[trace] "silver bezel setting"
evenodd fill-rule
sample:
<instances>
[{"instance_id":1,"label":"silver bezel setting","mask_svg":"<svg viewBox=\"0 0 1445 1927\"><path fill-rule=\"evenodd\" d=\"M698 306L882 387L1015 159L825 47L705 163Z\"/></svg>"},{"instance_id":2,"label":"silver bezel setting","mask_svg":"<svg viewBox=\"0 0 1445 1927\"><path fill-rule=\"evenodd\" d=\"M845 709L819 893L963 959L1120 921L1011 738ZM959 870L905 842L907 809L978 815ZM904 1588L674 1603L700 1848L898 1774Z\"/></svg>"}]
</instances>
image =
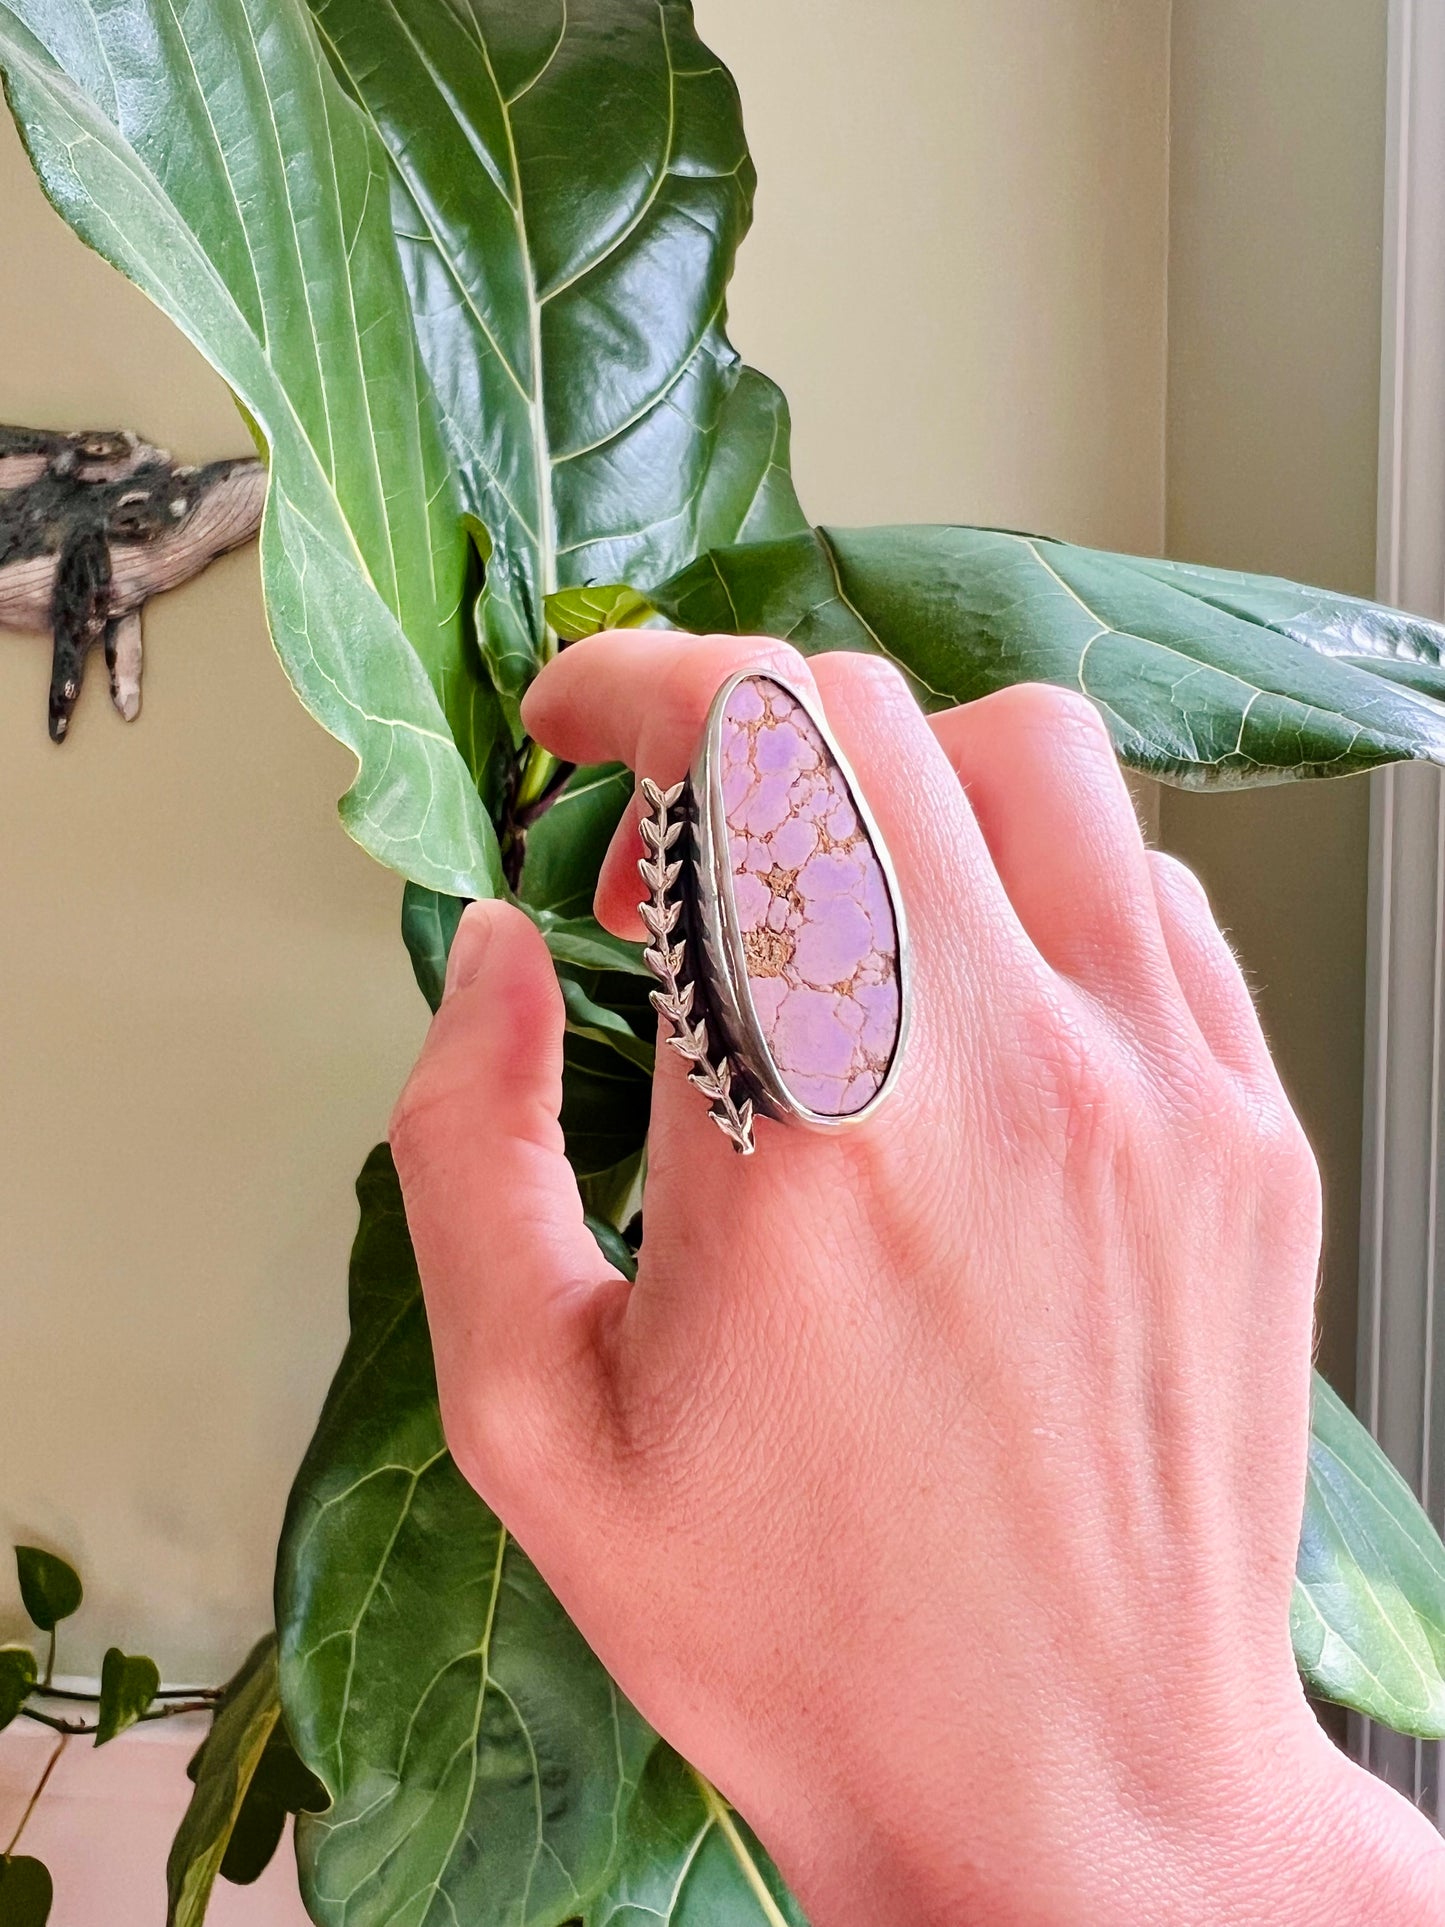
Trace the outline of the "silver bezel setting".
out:
<instances>
[{"instance_id":1,"label":"silver bezel setting","mask_svg":"<svg viewBox=\"0 0 1445 1927\"><path fill-rule=\"evenodd\" d=\"M739 671L724 682L714 698L688 784L693 845L688 853L690 909L704 1001L723 1045L746 1080L759 1112L821 1131L848 1129L869 1121L892 1092L903 1061L911 1024L911 959L904 907L889 850L855 775L815 702L785 677L763 668ZM768 1044L753 1004L730 878L729 837L722 791L722 721L730 695L742 683L756 680L771 682L797 702L814 726L841 774L853 807L880 863L895 925L899 990L899 1029L893 1052L880 1089L858 1111L836 1116L814 1111L794 1098Z\"/></svg>"}]
</instances>

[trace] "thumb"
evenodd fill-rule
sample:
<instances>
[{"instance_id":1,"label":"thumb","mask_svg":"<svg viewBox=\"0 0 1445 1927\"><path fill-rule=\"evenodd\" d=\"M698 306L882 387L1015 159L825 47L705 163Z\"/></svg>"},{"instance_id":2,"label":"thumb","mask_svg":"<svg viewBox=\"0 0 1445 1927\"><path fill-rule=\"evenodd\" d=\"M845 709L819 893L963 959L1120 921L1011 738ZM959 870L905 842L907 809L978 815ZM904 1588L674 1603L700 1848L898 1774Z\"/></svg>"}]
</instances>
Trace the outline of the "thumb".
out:
<instances>
[{"instance_id":1,"label":"thumb","mask_svg":"<svg viewBox=\"0 0 1445 1927\"><path fill-rule=\"evenodd\" d=\"M542 936L523 912L497 900L470 905L454 937L443 1000L391 1121L390 1137L423 1286L447 1442L462 1472L506 1518L509 1493L536 1491L536 1471L560 1449L576 1452L578 1424L599 1413L602 1385L599 1322L619 1313L629 1286L604 1260L588 1228L560 1128L564 1015L560 991Z\"/></svg>"}]
</instances>

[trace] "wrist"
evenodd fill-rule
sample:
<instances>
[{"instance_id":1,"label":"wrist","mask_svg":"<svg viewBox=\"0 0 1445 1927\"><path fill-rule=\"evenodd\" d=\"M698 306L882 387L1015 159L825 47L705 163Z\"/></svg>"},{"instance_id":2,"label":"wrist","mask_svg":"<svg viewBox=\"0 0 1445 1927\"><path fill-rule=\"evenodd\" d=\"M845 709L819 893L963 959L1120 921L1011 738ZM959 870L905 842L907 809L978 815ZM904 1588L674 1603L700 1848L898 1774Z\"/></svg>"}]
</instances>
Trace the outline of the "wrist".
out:
<instances>
[{"instance_id":1,"label":"wrist","mask_svg":"<svg viewBox=\"0 0 1445 1927\"><path fill-rule=\"evenodd\" d=\"M1116 1927L1123 1919L1170 1927L1418 1927L1445 1919L1445 1842L1418 1810L1338 1753L1310 1718L1289 1740L1258 1744L1249 1770L1221 1776L1214 1792L1140 1802L1135 1791L1111 1801L1089 1801L1074 1782L1050 1793L1041 1775L1031 1823L1000 1826L988 1803L989 1775L967 1774L972 1789L966 1799L926 1803L906 1817L854 1806L847 1825L801 1825L771 1844L815 1927L1018 1927Z\"/></svg>"}]
</instances>

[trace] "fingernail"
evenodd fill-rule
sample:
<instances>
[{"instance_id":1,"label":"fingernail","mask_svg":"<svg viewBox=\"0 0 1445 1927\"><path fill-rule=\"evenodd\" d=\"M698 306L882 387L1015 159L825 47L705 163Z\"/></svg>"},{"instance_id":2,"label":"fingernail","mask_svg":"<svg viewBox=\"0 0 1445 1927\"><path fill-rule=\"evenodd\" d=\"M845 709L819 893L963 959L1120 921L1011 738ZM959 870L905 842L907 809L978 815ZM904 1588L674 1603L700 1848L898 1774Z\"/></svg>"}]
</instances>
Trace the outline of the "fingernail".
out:
<instances>
[{"instance_id":1,"label":"fingernail","mask_svg":"<svg viewBox=\"0 0 1445 1927\"><path fill-rule=\"evenodd\" d=\"M456 992L472 982L479 972L490 936L489 919L480 904L469 905L463 915L453 938L449 954L442 998L443 1005Z\"/></svg>"}]
</instances>

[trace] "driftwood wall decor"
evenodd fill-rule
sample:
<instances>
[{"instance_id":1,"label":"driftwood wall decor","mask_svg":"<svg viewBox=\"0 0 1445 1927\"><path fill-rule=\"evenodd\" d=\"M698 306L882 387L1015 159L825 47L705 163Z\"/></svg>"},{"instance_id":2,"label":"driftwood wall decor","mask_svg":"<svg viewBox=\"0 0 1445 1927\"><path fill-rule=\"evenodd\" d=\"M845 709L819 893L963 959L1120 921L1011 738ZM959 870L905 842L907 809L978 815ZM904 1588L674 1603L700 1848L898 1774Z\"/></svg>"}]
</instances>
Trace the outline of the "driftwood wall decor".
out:
<instances>
[{"instance_id":1,"label":"driftwood wall decor","mask_svg":"<svg viewBox=\"0 0 1445 1927\"><path fill-rule=\"evenodd\" d=\"M53 645L48 727L53 741L63 741L81 688L87 657L97 642L104 647L114 705L130 721L140 708L142 663L141 611L147 599L194 576L218 556L250 539L259 527L266 485L265 466L253 457L178 467L167 452L126 431L107 430L67 433L0 426L0 627L50 634Z\"/></svg>"}]
</instances>

